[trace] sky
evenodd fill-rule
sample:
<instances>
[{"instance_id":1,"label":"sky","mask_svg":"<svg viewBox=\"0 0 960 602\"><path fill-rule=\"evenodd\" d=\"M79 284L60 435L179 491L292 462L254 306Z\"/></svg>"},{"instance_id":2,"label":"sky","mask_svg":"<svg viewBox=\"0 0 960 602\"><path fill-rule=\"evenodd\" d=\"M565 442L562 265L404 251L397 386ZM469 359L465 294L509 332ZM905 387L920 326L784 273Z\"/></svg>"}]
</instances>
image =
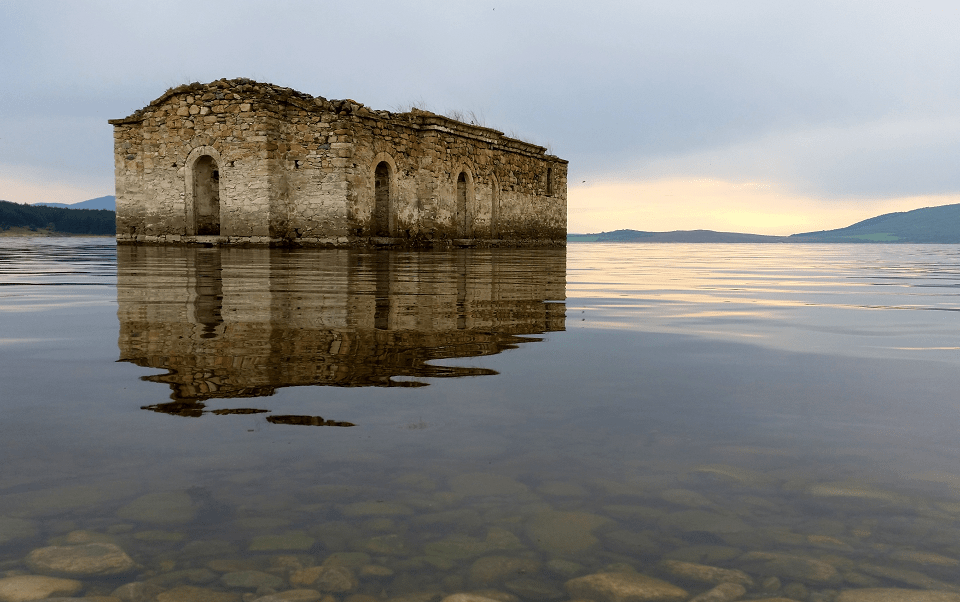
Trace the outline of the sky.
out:
<instances>
[{"instance_id":1,"label":"sky","mask_svg":"<svg viewBox=\"0 0 960 602\"><path fill-rule=\"evenodd\" d=\"M17 202L76 202L113 193L112 129L106 119L125 117L178 84L246 76L330 99L351 98L375 109L399 110L416 103L436 112L473 111L490 127L541 145L569 162L568 231L585 233L627 228L652 231L695 229L780 234L837 228L883 213L960 202L960 7L960 2L800 1L564 1L272 1L60 2L3 0L0 13L0 199Z\"/></svg>"}]
</instances>

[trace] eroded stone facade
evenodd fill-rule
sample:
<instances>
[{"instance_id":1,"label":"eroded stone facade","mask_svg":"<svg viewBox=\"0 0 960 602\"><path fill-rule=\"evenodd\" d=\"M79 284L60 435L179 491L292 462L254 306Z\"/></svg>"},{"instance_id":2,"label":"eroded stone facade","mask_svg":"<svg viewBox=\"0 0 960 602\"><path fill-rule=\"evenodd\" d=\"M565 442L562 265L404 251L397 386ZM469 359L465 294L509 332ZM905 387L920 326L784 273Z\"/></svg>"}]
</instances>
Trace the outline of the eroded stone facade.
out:
<instances>
[{"instance_id":1,"label":"eroded stone facade","mask_svg":"<svg viewBox=\"0 0 960 602\"><path fill-rule=\"evenodd\" d=\"M566 236L567 162L546 153L544 148L504 136L502 132L414 109L406 114L372 110L352 100L329 100L242 78L176 87L128 118L109 121L114 126L118 243L199 243L321 246L390 245L564 245Z\"/></svg>"}]
</instances>

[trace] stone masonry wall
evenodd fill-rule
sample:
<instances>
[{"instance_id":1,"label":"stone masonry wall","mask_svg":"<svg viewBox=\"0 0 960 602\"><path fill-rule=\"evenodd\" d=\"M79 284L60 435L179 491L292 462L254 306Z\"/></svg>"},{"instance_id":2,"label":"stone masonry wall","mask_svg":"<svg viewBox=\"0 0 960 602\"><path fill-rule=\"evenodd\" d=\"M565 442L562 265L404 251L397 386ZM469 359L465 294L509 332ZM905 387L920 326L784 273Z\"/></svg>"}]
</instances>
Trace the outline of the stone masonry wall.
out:
<instances>
[{"instance_id":1,"label":"stone masonry wall","mask_svg":"<svg viewBox=\"0 0 960 602\"><path fill-rule=\"evenodd\" d=\"M400 114L371 110L353 101L332 101L267 84L240 79L182 86L171 90L145 108L124 119L114 120L117 203L117 237L119 242L301 245L306 246L497 244L565 244L566 231L566 161L546 154L544 148L506 137L500 132L416 110ZM211 193L219 197L219 234L207 227ZM377 222L376 177L378 164L383 178L381 222ZM214 171L200 169L213 161Z\"/></svg>"}]
</instances>

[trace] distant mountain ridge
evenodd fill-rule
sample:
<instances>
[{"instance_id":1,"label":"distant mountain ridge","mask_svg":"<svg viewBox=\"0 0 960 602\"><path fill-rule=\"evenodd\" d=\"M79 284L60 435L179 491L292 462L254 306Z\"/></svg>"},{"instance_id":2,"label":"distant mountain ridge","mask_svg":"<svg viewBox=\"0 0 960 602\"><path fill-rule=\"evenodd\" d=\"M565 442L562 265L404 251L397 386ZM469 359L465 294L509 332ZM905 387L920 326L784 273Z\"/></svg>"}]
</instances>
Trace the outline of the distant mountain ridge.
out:
<instances>
[{"instance_id":1,"label":"distant mountain ridge","mask_svg":"<svg viewBox=\"0 0 960 602\"><path fill-rule=\"evenodd\" d=\"M35 203L35 205L42 206L75 209L105 209L115 211L116 207L116 196L109 195L71 204L61 203Z\"/></svg>"},{"instance_id":2,"label":"distant mountain ridge","mask_svg":"<svg viewBox=\"0 0 960 602\"><path fill-rule=\"evenodd\" d=\"M879 243L960 244L960 203L941 206L922 208L910 211L889 213L864 220L840 229L801 233L788 236L770 236L701 230L663 232L651 232L632 230L619 230L594 234L568 234L567 242L675 242L698 243Z\"/></svg>"}]
</instances>

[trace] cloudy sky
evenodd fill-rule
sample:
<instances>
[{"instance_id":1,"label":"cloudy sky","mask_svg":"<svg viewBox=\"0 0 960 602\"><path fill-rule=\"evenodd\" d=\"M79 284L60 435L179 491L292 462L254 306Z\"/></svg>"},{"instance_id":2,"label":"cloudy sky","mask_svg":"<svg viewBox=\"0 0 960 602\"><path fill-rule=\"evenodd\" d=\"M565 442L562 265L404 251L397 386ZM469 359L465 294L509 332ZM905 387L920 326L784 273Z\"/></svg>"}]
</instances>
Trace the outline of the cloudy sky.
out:
<instances>
[{"instance_id":1,"label":"cloudy sky","mask_svg":"<svg viewBox=\"0 0 960 602\"><path fill-rule=\"evenodd\" d=\"M706 229L781 234L839 227L885 212L960 201L960 2L642 1L506 2L481 0L304 2L286 1L51 2L3 0L0 9L0 199L21 202L74 202L113 193L112 130L105 120L127 116L176 84L246 76L333 99L351 98L376 109L394 109L421 102L435 112L474 111L490 126L548 147L570 163L569 231L584 232L629 228L645 230Z\"/></svg>"}]
</instances>

